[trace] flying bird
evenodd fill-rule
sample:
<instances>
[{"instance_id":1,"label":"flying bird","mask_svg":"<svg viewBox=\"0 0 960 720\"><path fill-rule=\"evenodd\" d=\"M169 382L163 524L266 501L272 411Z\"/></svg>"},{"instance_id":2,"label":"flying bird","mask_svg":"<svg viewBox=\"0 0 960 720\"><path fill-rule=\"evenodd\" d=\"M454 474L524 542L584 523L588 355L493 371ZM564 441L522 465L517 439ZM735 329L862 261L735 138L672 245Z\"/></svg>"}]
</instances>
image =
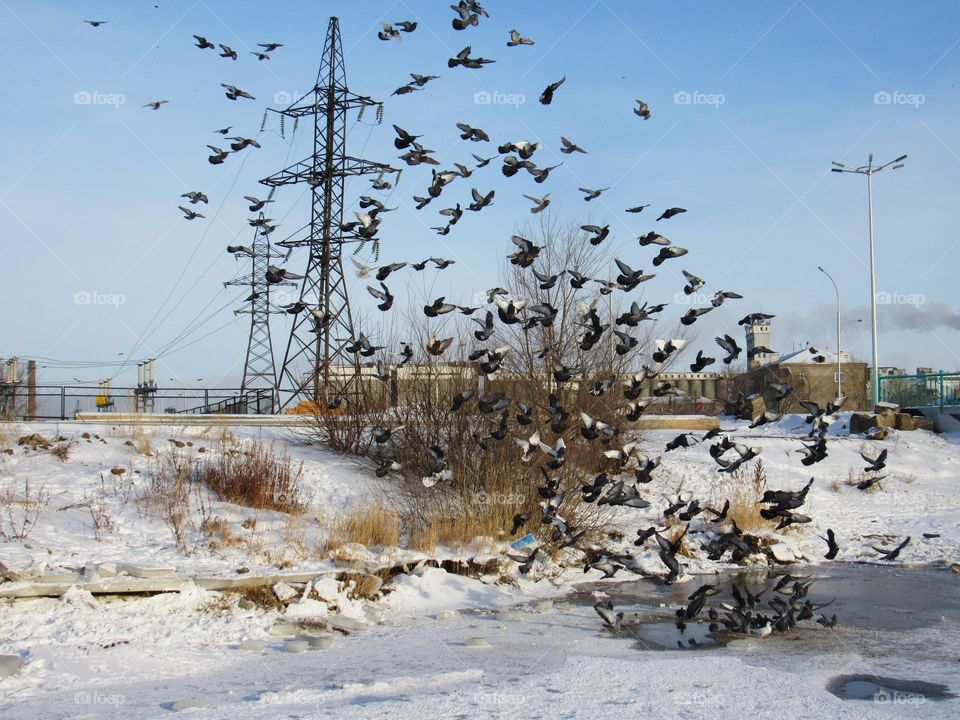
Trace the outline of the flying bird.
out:
<instances>
[{"instance_id":1,"label":"flying bird","mask_svg":"<svg viewBox=\"0 0 960 720\"><path fill-rule=\"evenodd\" d=\"M548 105L552 103L554 93L565 81L565 74L560 80L550 84L546 87L540 96L539 100L541 104Z\"/></svg>"},{"instance_id":2,"label":"flying bird","mask_svg":"<svg viewBox=\"0 0 960 720\"><path fill-rule=\"evenodd\" d=\"M582 187L578 189L585 194L584 200L588 202L597 198L599 198L602 193L610 189L609 187L600 189L596 189L582 188Z\"/></svg>"},{"instance_id":3,"label":"flying bird","mask_svg":"<svg viewBox=\"0 0 960 720\"><path fill-rule=\"evenodd\" d=\"M565 154L571 154L575 152L585 154L588 152L578 145L572 142L565 137L561 136L561 142L563 146L560 151Z\"/></svg>"},{"instance_id":4,"label":"flying bird","mask_svg":"<svg viewBox=\"0 0 960 720\"><path fill-rule=\"evenodd\" d=\"M536 43L531 39L520 36L522 35L515 29L510 30L510 39L507 43L507 47L515 47L525 45L533 45Z\"/></svg>"},{"instance_id":5,"label":"flying bird","mask_svg":"<svg viewBox=\"0 0 960 720\"><path fill-rule=\"evenodd\" d=\"M154 110L158 110L161 105L169 103L169 101L164 99L164 100L153 101L146 103L143 107L147 108L148 107Z\"/></svg>"},{"instance_id":6,"label":"flying bird","mask_svg":"<svg viewBox=\"0 0 960 720\"><path fill-rule=\"evenodd\" d=\"M649 107L647 103L641 100L637 99L636 102L638 106L632 110L636 115L641 117L645 120L647 120L651 117L651 113Z\"/></svg>"}]
</instances>

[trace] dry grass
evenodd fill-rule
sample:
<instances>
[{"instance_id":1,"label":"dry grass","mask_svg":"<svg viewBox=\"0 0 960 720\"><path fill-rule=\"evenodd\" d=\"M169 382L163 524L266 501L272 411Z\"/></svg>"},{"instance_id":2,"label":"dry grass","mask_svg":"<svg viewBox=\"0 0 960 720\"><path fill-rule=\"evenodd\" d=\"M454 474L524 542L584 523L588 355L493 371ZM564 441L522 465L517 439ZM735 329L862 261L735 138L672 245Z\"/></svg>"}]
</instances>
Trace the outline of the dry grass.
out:
<instances>
[{"instance_id":1,"label":"dry grass","mask_svg":"<svg viewBox=\"0 0 960 720\"><path fill-rule=\"evenodd\" d=\"M229 523L225 518L217 516L207 516L202 521L200 527L200 531L209 541L209 546L211 550L220 550L229 547L241 547L245 545L245 539L240 535L234 532L231 528Z\"/></svg>"},{"instance_id":2,"label":"dry grass","mask_svg":"<svg viewBox=\"0 0 960 720\"><path fill-rule=\"evenodd\" d=\"M361 544L368 548L381 548L398 546L400 538L400 518L394 511L382 506L370 506L353 513L335 522L331 528L327 544L331 550L343 545L354 543Z\"/></svg>"},{"instance_id":3,"label":"dry grass","mask_svg":"<svg viewBox=\"0 0 960 720\"><path fill-rule=\"evenodd\" d=\"M764 518L759 514L762 507L760 501L767 487L766 476L762 460L757 460L750 474L738 470L731 474L731 491L727 498L731 502L727 517L734 521L741 530L750 533L772 530L777 524Z\"/></svg>"},{"instance_id":4,"label":"dry grass","mask_svg":"<svg viewBox=\"0 0 960 720\"><path fill-rule=\"evenodd\" d=\"M290 513L300 512L303 506L300 497L300 484L302 473L302 463L295 467L287 454L276 449L274 445L254 440L245 450L239 451L224 444L218 445L218 451L207 456L197 464L196 477L222 500L254 508L275 510Z\"/></svg>"},{"instance_id":5,"label":"dry grass","mask_svg":"<svg viewBox=\"0 0 960 720\"><path fill-rule=\"evenodd\" d=\"M51 449L51 454L62 462L68 461L70 448L68 444L63 443L55 446Z\"/></svg>"}]
</instances>

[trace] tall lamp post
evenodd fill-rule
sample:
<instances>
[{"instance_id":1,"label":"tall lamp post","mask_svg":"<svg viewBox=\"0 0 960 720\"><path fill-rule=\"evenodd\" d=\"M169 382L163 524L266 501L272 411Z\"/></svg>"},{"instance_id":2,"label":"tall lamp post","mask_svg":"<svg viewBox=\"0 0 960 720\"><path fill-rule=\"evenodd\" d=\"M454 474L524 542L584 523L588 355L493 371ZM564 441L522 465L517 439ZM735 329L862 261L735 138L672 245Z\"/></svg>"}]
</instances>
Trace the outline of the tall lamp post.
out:
<instances>
[{"instance_id":1,"label":"tall lamp post","mask_svg":"<svg viewBox=\"0 0 960 720\"><path fill-rule=\"evenodd\" d=\"M837 340L836 344L837 362L837 398L842 397L842 381L841 358L841 317L840 300L838 287L834 279L822 266L818 266L818 270L828 277L834 287L836 296L836 328Z\"/></svg>"},{"instance_id":2,"label":"tall lamp post","mask_svg":"<svg viewBox=\"0 0 960 720\"><path fill-rule=\"evenodd\" d=\"M888 168L892 170L901 168L908 155L903 155L882 165L873 165L873 153L868 155L868 165L853 168L839 162L833 161L832 172L860 174L867 176L870 263L871 307L872 363L871 391L874 407L879 401L879 382L878 359L876 290L875 254L872 191L872 176Z\"/></svg>"}]
</instances>

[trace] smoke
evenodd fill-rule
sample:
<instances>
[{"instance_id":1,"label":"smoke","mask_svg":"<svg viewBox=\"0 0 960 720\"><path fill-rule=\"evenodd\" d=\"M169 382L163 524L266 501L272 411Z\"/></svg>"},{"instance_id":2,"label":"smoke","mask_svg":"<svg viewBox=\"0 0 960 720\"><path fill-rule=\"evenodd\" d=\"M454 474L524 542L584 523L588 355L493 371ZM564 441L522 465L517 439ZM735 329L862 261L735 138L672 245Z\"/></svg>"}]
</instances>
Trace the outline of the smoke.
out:
<instances>
[{"instance_id":1,"label":"smoke","mask_svg":"<svg viewBox=\"0 0 960 720\"><path fill-rule=\"evenodd\" d=\"M909 330L917 332L926 332L943 328L955 330L960 330L960 313L956 312L947 304L939 302L926 302L922 296L915 296L916 302L898 302L878 307L878 325L881 332L891 330Z\"/></svg>"}]
</instances>

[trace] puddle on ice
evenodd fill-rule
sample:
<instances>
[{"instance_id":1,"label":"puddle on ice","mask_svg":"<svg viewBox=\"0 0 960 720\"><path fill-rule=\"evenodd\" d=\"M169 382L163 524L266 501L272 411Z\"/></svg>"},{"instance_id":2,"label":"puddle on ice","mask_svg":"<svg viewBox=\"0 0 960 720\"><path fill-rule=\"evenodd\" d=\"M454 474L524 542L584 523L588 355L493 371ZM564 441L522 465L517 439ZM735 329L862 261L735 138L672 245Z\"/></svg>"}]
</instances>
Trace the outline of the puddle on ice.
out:
<instances>
[{"instance_id":1,"label":"puddle on ice","mask_svg":"<svg viewBox=\"0 0 960 720\"><path fill-rule=\"evenodd\" d=\"M835 696L845 700L863 700L900 705L917 705L930 701L942 700L957 697L945 685L915 680L908 680L866 674L862 675L843 675L832 678L827 684L826 689Z\"/></svg>"},{"instance_id":2,"label":"puddle on ice","mask_svg":"<svg viewBox=\"0 0 960 720\"><path fill-rule=\"evenodd\" d=\"M675 622L669 621L643 623L630 627L625 631L636 637L640 647L644 649L696 649L708 647L715 647L724 643L710 631L709 624L696 622L686 624L682 630L678 628Z\"/></svg>"}]
</instances>

